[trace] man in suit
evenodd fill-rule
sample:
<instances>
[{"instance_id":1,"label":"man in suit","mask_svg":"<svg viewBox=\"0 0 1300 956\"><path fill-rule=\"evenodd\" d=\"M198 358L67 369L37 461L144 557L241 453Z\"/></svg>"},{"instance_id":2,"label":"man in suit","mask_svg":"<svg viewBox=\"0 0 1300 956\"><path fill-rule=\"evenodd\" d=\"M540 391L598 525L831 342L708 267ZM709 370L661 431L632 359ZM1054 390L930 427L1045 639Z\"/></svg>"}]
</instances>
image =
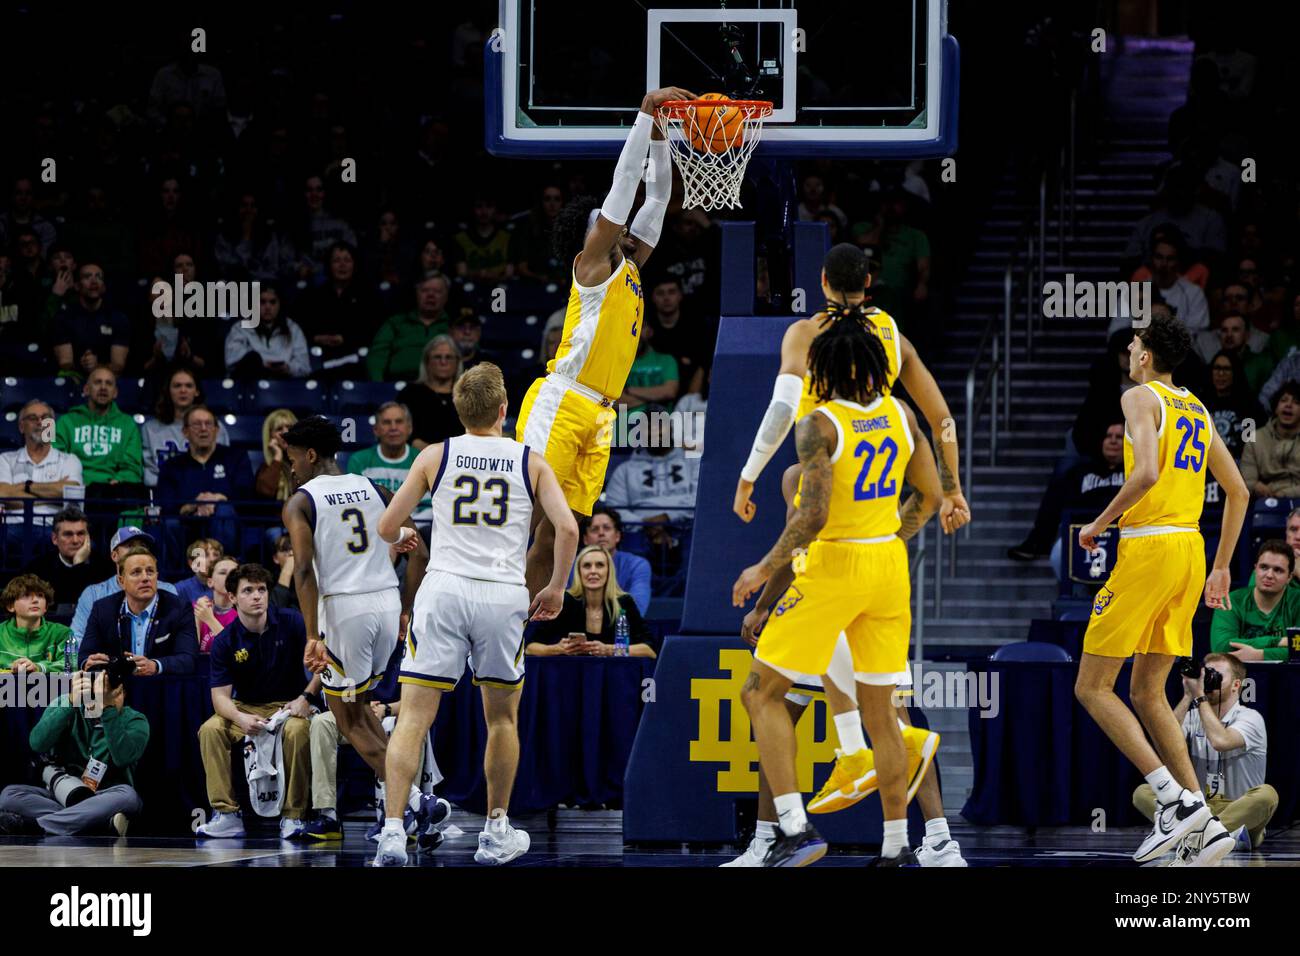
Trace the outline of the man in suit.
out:
<instances>
[{"instance_id":1,"label":"man in suit","mask_svg":"<svg viewBox=\"0 0 1300 956\"><path fill-rule=\"evenodd\" d=\"M173 593L160 592L156 558L146 547L132 546L117 558L118 578L123 594L100 598L93 606L79 650L79 666L83 668L108 661L114 655L124 655L136 662L135 676L146 677L161 674L193 674L198 654L198 642L194 615L191 606Z\"/></svg>"}]
</instances>

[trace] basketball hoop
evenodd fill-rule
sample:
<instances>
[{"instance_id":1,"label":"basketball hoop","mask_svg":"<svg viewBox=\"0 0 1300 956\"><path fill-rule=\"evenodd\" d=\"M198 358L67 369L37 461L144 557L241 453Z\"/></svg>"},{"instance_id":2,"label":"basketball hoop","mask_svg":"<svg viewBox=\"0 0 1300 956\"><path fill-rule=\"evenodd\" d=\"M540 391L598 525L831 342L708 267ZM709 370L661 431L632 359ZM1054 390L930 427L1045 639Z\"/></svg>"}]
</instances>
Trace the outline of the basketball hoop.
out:
<instances>
[{"instance_id":1,"label":"basketball hoop","mask_svg":"<svg viewBox=\"0 0 1300 956\"><path fill-rule=\"evenodd\" d=\"M656 121L668 144L671 154L683 180L685 208L699 207L705 210L740 207L739 197L746 167L761 137L764 120L772 114L773 104L768 101L728 99L715 93L698 100L676 100L664 102L656 111Z\"/></svg>"}]
</instances>

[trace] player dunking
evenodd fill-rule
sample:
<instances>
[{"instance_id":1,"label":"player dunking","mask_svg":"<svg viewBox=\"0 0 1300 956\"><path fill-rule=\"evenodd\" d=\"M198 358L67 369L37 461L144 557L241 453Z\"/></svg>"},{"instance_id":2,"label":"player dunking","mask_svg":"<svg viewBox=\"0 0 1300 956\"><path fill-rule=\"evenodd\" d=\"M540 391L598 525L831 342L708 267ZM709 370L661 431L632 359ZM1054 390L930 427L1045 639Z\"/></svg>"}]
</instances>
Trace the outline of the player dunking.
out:
<instances>
[{"instance_id":1,"label":"player dunking","mask_svg":"<svg viewBox=\"0 0 1300 956\"><path fill-rule=\"evenodd\" d=\"M810 318L792 323L783 337L781 367L770 404L737 485L734 510L745 521L751 520L756 510L751 498L754 482L784 439L792 423L816 407L808 373L809 346L815 336L835 322L854 321L865 331L880 338L888 359L887 389L900 379L916 400L939 442L939 468L944 495L939 520L950 534L970 521L970 511L958 483L958 452L948 407L933 377L888 312L865 307L865 291L871 282L866 254L852 244L839 244L829 251L823 263L822 284L828 307ZM862 736L860 716L852 695L852 680L841 677L850 662L847 644L842 638L832 660L831 681L815 675L803 675L787 699L798 709L810 700L804 690L823 690L842 745L830 778L808 806L812 812L832 812L849 806L873 792L875 781L873 757ZM958 845L950 837L936 777L925 774L937 745L939 735L908 726L904 732L909 760L909 796L919 788L919 801L926 816L927 837L917 856L925 866L964 866ZM748 849L728 866L757 866L775 834L775 817L765 777L760 777L758 826ZM771 604L789 581L769 581L754 610L746 617L747 639L760 629ZM910 725L908 708L898 706L899 719ZM910 670L899 674L900 685L911 685Z\"/></svg>"},{"instance_id":2,"label":"player dunking","mask_svg":"<svg viewBox=\"0 0 1300 956\"><path fill-rule=\"evenodd\" d=\"M556 255L572 264L572 281L560 344L546 376L535 381L522 401L514 435L549 461L574 516L588 516L603 487L610 451L614 406L624 389L642 330L643 293L639 272L658 243L672 186L672 169L668 145L652 116L657 106L669 100L695 98L689 91L669 87L646 94L618 161L609 193L599 207L594 197L578 197L561 210L553 230ZM526 570L529 593L535 595L550 577L554 527L540 511ZM645 200L630 225L625 227L645 170Z\"/></svg>"},{"instance_id":3,"label":"player dunking","mask_svg":"<svg viewBox=\"0 0 1300 956\"><path fill-rule=\"evenodd\" d=\"M906 834L906 752L893 700L899 673L906 667L910 633L910 586L906 548L899 536L913 536L937 510L943 492L932 454L909 407L883 392L889 363L881 340L846 322L834 322L814 339L808 360L813 394L820 405L796 424L796 444L803 472L797 508L776 544L761 562L745 569L732 589L736 607L793 559L795 576L760 638L742 696L755 731L762 769L772 789L779 830L765 857L763 866L805 866L821 858L827 845L808 822L796 782L794 730L784 697L801 674L825 674L842 631L849 646L860 712L875 747L875 766L884 816L884 841L878 865L897 866L915 863ZM898 500L904 477L914 491L900 511Z\"/></svg>"},{"instance_id":4,"label":"player dunking","mask_svg":"<svg viewBox=\"0 0 1300 956\"><path fill-rule=\"evenodd\" d=\"M368 690L381 678L412 606L425 553L424 543L416 533L398 551L411 552L402 596L388 546L377 539L377 526L391 493L361 475L342 474L334 457L342 444L338 427L319 415L297 421L282 438L295 490L282 508L282 518L293 545L295 586L309 637L303 663L314 673L321 674L324 694L340 731L376 774L382 789L385 785L385 754L389 740L368 702ZM414 832L429 811L418 788L402 789L408 807L407 832Z\"/></svg>"},{"instance_id":5,"label":"player dunking","mask_svg":"<svg viewBox=\"0 0 1300 956\"><path fill-rule=\"evenodd\" d=\"M552 468L526 445L501 436L508 401L500 368L485 362L465 373L454 385L453 402L467 433L423 449L377 525L382 540L402 545L413 533L408 517L425 495L431 491L432 549L427 574L416 595L407 650L398 678L402 686L399 715L386 756L390 792L404 792L413 782L429 729L436 717L442 692L454 690L469 660L481 692L488 737L484 759L488 816L474 860L483 864L505 864L528 851L529 834L510 825L506 815L518 761L517 709L524 676L524 624L531 611L534 620L554 619L562 605L564 585L577 547L577 527ZM525 557L534 510L543 510L555 529L551 578L530 603L525 581ZM374 865L402 865L407 861L401 811L394 805L387 810Z\"/></svg>"},{"instance_id":6,"label":"player dunking","mask_svg":"<svg viewBox=\"0 0 1300 956\"><path fill-rule=\"evenodd\" d=\"M1191 623L1203 584L1206 607L1228 608L1229 566L1249 500L1248 490L1226 445L1214 440L1216 428L1202 403L1189 390L1172 385L1172 372L1192 348L1189 334L1179 320L1157 314L1129 345L1129 375L1139 386L1123 394L1125 484L1098 518L1080 530L1079 543L1084 549L1094 548L1097 537L1118 517L1121 534L1117 559L1108 582L1097 594L1087 630L1075 690L1077 698L1111 740L1147 779L1157 799L1154 827L1133 856L1138 862L1150 861L1181 842L1191 865L1213 866L1233 849L1232 837L1207 806L1164 687L1175 657L1191 655ZM1207 466L1227 496L1212 573L1206 578L1205 545L1199 530ZM1130 694L1137 716L1113 692L1122 664L1133 657Z\"/></svg>"}]
</instances>

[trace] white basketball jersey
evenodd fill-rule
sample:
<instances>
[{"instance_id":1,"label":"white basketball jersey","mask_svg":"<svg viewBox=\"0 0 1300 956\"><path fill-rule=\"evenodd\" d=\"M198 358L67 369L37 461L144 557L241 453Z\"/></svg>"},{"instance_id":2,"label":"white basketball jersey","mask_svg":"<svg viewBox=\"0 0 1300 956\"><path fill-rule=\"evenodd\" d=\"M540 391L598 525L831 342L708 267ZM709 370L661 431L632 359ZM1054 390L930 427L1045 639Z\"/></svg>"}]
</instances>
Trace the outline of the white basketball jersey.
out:
<instances>
[{"instance_id":1,"label":"white basketball jersey","mask_svg":"<svg viewBox=\"0 0 1300 956\"><path fill-rule=\"evenodd\" d=\"M374 483L364 476L352 474L320 475L301 485L298 491L307 494L313 506L314 550L313 562L320 596L371 593L399 585L390 557L388 545L378 536L378 523L387 506Z\"/></svg>"},{"instance_id":2,"label":"white basketball jersey","mask_svg":"<svg viewBox=\"0 0 1300 956\"><path fill-rule=\"evenodd\" d=\"M446 440L442 466L435 480L431 498L433 518L429 571L447 571L467 578L523 585L534 493L528 475L528 446L504 437L465 435Z\"/></svg>"}]
</instances>

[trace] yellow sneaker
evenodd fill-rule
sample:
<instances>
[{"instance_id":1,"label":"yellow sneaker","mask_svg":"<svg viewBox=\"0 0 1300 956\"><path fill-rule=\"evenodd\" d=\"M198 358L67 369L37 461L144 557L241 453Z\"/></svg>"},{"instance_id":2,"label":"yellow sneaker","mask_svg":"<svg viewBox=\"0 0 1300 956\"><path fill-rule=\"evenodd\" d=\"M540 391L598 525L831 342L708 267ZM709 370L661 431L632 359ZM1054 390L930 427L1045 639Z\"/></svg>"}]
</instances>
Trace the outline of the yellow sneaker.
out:
<instances>
[{"instance_id":1,"label":"yellow sneaker","mask_svg":"<svg viewBox=\"0 0 1300 956\"><path fill-rule=\"evenodd\" d=\"M831 813L847 808L862 799L875 789L875 774L872 751L863 748L849 755L837 749L837 760L830 776L823 787L807 805L807 813ZM867 787L868 779L872 784Z\"/></svg>"},{"instance_id":2,"label":"yellow sneaker","mask_svg":"<svg viewBox=\"0 0 1300 956\"><path fill-rule=\"evenodd\" d=\"M838 758L830 779L807 806L807 813L829 813L847 808L878 789L873 752L868 749L846 756L837 750ZM925 729L908 726L901 729L908 757L908 783L907 800L911 802L935 757L941 739L939 734ZM845 776L841 776L842 767L849 759L861 762L862 775L851 779L846 776L858 767L843 770Z\"/></svg>"}]
</instances>

